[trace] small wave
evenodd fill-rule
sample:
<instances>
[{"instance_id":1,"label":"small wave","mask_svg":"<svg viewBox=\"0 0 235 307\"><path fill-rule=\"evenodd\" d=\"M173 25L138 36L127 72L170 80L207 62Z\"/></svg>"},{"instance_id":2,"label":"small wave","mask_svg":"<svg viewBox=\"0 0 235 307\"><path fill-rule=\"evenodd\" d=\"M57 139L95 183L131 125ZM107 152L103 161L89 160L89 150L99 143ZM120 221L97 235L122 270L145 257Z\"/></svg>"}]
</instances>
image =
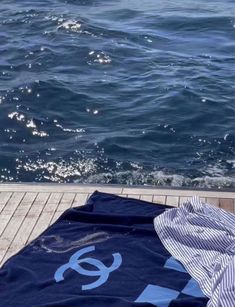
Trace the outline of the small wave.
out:
<instances>
[{"instance_id":1,"label":"small wave","mask_svg":"<svg viewBox=\"0 0 235 307\"><path fill-rule=\"evenodd\" d=\"M110 57L111 56L109 56L102 51L101 52L91 51L89 53L89 59L87 63L90 64L94 63L105 64L110 64L112 61Z\"/></svg>"},{"instance_id":2,"label":"small wave","mask_svg":"<svg viewBox=\"0 0 235 307\"><path fill-rule=\"evenodd\" d=\"M215 188L219 189L226 188L235 188L235 178L228 176L206 176L191 178L188 176L173 174L164 173L163 171L146 172L140 171L125 171L123 172L118 172L114 174L110 172L92 175L83 182L91 184L98 183L105 184L110 184L114 183L132 185L143 185L160 186L164 187L168 186L175 187L183 187L206 188ZM79 184L82 181L76 180Z\"/></svg>"},{"instance_id":3,"label":"small wave","mask_svg":"<svg viewBox=\"0 0 235 307\"><path fill-rule=\"evenodd\" d=\"M114 170L104 166L105 160L103 162L103 166L95 159L80 158L68 161L53 162L53 161L46 162L41 159L25 161L23 160L17 159L17 170L21 172L25 172L32 175L37 181L47 181L64 183L65 182L69 182L93 184L113 184L136 185L168 186L177 187L217 188L219 189L226 188L231 188L235 187L235 178L231 175L227 175L225 169L220 169L219 166L209 167L206 171L202 171L200 176L171 173L170 171L148 171L139 165L131 162L127 168L132 168L129 170ZM117 163L117 167L121 167L121 163ZM53 152L55 152L57 148L53 148ZM102 171L102 168L106 168L106 171Z\"/></svg>"},{"instance_id":4,"label":"small wave","mask_svg":"<svg viewBox=\"0 0 235 307\"><path fill-rule=\"evenodd\" d=\"M67 20L69 21L64 21L58 25L57 29L63 29L75 32L80 32L81 28L81 23L77 21L73 20Z\"/></svg>"},{"instance_id":5,"label":"small wave","mask_svg":"<svg viewBox=\"0 0 235 307\"><path fill-rule=\"evenodd\" d=\"M8 114L8 117L13 120L15 119L18 122L22 122L27 128L31 129L31 131L32 135L42 137L46 137L50 135L46 132L38 129L33 119L29 119L27 120L25 115L19 112L15 111Z\"/></svg>"}]
</instances>

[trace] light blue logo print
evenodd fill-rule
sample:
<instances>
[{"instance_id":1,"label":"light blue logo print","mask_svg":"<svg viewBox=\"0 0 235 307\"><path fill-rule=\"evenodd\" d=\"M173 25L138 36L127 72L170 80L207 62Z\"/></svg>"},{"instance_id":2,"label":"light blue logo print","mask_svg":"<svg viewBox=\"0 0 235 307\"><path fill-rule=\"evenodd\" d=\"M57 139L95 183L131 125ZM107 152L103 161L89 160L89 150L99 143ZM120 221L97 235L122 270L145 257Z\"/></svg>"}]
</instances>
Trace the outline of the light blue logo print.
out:
<instances>
[{"instance_id":1,"label":"light blue logo print","mask_svg":"<svg viewBox=\"0 0 235 307\"><path fill-rule=\"evenodd\" d=\"M105 283L108 279L110 273L119 268L122 262L122 258L120 253L116 253L112 254L114 259L112 264L108 267L104 265L101 261L93 258L87 257L88 258L79 259L83 254L94 251L96 246L90 246L81 249L75 253L70 257L69 262L59 267L56 271L54 275L55 281L58 282L64 280L64 273L69 269L73 270L80 274L88 276L100 276L96 281L86 285L82 285L82 290L90 290L96 288ZM99 270L95 270L91 271L81 267L80 263L86 263L95 266Z\"/></svg>"}]
</instances>

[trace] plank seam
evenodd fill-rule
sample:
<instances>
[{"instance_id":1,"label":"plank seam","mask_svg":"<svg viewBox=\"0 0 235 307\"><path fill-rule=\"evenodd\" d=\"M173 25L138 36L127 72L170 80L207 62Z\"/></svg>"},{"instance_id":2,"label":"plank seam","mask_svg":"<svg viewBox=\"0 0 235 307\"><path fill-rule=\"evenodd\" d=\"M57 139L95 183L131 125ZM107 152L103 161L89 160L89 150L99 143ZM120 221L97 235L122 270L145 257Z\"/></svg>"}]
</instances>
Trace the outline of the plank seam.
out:
<instances>
[{"instance_id":1,"label":"plank seam","mask_svg":"<svg viewBox=\"0 0 235 307\"><path fill-rule=\"evenodd\" d=\"M9 198L4 205L0 212L0 215L2 213L4 209L7 205L12 197L14 193L15 192L10 192L11 194Z\"/></svg>"},{"instance_id":2,"label":"plank seam","mask_svg":"<svg viewBox=\"0 0 235 307\"><path fill-rule=\"evenodd\" d=\"M35 192L36 194L33 199L30 206L29 207L24 216L24 217L16 231L16 232L13 237L11 241L9 243L8 247L7 247L0 263L0 266L4 260L5 257L12 244L12 243L14 240L16 233L18 232L22 225L25 219L33 204L38 194L39 193ZM18 208L24 199L24 197L25 197L27 193L25 193L22 199L21 200L21 201L17 207ZM14 218L14 214L13 214L10 220L9 219L9 224L12 218L13 216ZM17 209L16 209L14 213L16 212Z\"/></svg>"},{"instance_id":3,"label":"plank seam","mask_svg":"<svg viewBox=\"0 0 235 307\"><path fill-rule=\"evenodd\" d=\"M23 195L20 201L16 207L13 211L11 216L9 220L5 226L0 234L0 238L8 225L12 217L15 213L15 212L20 204L21 204L22 201L25 196L26 192L23 192ZM15 192L11 195L14 195L14 193L18 193L20 192Z\"/></svg>"},{"instance_id":4,"label":"plank seam","mask_svg":"<svg viewBox=\"0 0 235 307\"><path fill-rule=\"evenodd\" d=\"M59 206L60 205L64 195L67 194L66 192L62 194L60 201L59 201L57 206L55 210L49 223L50 226L51 224L52 220L53 222L54 217L58 211L57 211ZM76 193L74 193L74 197L72 199L69 203L70 203L70 207L68 208L71 208L71 206L73 203L76 196Z\"/></svg>"},{"instance_id":5,"label":"plank seam","mask_svg":"<svg viewBox=\"0 0 235 307\"><path fill-rule=\"evenodd\" d=\"M48 202L49 199L51 195L51 193L48 193L48 196L45 201L41 211L36 220L35 221L35 222L29 234L25 245L27 245L29 243L29 239L31 236L37 223L39 219L42 214L45 207Z\"/></svg>"},{"instance_id":6,"label":"plank seam","mask_svg":"<svg viewBox=\"0 0 235 307\"><path fill-rule=\"evenodd\" d=\"M64 194L63 192L62 194L55 209L53 214L48 224L49 225L51 224L52 218L54 217L56 210L57 212L58 207L61 202L62 198Z\"/></svg>"}]
</instances>

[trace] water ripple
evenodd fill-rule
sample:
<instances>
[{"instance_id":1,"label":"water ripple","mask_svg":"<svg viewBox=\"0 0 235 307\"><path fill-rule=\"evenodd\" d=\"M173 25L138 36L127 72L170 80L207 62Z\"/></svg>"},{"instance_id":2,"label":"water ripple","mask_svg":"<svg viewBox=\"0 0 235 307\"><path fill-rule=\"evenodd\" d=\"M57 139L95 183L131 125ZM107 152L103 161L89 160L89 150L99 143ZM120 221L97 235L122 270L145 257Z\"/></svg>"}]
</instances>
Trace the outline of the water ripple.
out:
<instances>
[{"instance_id":1,"label":"water ripple","mask_svg":"<svg viewBox=\"0 0 235 307\"><path fill-rule=\"evenodd\" d=\"M234 187L234 163L235 147L234 124L235 58L234 54L235 22L232 13L233 3L228 0L222 2L188 1L147 1L144 6L141 0L120 1L108 1L94 0L84 1L40 0L34 3L25 0L16 2L3 0L1 4L0 21L0 81L0 171L1 181L24 181L110 183L211 187L215 188Z\"/></svg>"}]
</instances>

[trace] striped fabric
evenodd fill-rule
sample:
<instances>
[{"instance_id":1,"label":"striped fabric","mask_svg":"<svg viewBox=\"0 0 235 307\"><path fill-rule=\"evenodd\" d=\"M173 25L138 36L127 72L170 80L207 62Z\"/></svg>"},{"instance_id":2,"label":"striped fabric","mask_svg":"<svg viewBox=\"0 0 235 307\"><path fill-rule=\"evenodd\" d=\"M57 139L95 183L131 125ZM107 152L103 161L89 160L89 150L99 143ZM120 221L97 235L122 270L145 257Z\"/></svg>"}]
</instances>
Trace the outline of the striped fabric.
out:
<instances>
[{"instance_id":1,"label":"striped fabric","mask_svg":"<svg viewBox=\"0 0 235 307\"><path fill-rule=\"evenodd\" d=\"M154 223L155 229L164 246L172 255L183 264L188 272L199 284L204 294L210 298L207 305L209 307L235 307L235 215L220 209L201 202L197 197L193 197L190 201L186 202L182 207L168 210L154 219Z\"/></svg>"}]
</instances>

